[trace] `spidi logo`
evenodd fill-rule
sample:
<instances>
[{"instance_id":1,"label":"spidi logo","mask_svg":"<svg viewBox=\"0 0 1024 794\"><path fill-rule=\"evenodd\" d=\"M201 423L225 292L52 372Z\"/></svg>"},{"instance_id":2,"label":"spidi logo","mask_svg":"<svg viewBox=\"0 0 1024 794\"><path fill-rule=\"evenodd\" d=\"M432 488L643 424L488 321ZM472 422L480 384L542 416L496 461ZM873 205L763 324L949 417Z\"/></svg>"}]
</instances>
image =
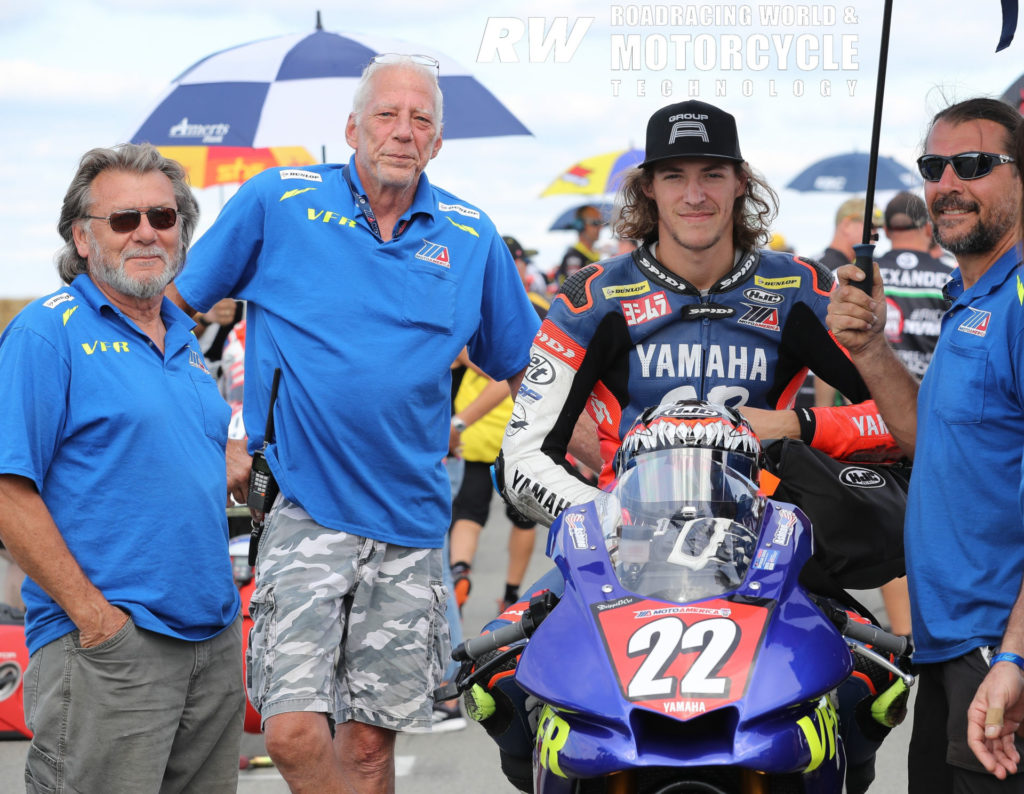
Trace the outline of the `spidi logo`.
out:
<instances>
[{"instance_id":1,"label":"spidi logo","mask_svg":"<svg viewBox=\"0 0 1024 794\"><path fill-rule=\"evenodd\" d=\"M571 20L567 17L557 17L550 20L544 17L530 17L525 20L514 17L489 17L486 23L476 61L480 63L519 63L521 54L526 55L525 60L531 63L538 63L550 60L555 63L568 63L576 52L594 21L594 17L581 17Z\"/></svg>"}]
</instances>

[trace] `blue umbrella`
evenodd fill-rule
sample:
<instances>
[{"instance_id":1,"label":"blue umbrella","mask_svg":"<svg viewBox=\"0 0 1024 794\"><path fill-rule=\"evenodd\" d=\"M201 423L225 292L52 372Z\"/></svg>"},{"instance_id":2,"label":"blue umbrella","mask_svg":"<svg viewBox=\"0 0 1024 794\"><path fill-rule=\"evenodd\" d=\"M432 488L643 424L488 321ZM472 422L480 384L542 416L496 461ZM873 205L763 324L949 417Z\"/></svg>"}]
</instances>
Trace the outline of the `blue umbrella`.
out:
<instances>
[{"instance_id":1,"label":"blue umbrella","mask_svg":"<svg viewBox=\"0 0 1024 794\"><path fill-rule=\"evenodd\" d=\"M444 96L444 135L446 139L528 134L532 133L481 84L448 56L424 47L399 40L353 34L340 35L322 30L319 26L313 33L285 35L236 46L206 57L177 77L131 138L133 142L149 142L159 146L203 145L253 147L306 145L315 147L327 142L342 141L356 86L362 70L376 54L387 53L413 53L432 56L439 62L439 83Z\"/></svg>"},{"instance_id":2,"label":"blue umbrella","mask_svg":"<svg viewBox=\"0 0 1024 794\"><path fill-rule=\"evenodd\" d=\"M614 206L612 202L602 202L589 202L572 206L559 215L549 228L548 231L572 230L575 229L574 223L576 219L576 212L583 207L588 206L592 206L600 210L602 217L607 224L610 220Z\"/></svg>"},{"instance_id":3,"label":"blue umbrella","mask_svg":"<svg viewBox=\"0 0 1024 794\"><path fill-rule=\"evenodd\" d=\"M865 152L854 152L825 158L804 169L785 186L798 191L862 193L866 191L869 166L869 154ZM921 183L918 174L889 157L880 156L878 160L875 188L880 191L913 189Z\"/></svg>"}]
</instances>

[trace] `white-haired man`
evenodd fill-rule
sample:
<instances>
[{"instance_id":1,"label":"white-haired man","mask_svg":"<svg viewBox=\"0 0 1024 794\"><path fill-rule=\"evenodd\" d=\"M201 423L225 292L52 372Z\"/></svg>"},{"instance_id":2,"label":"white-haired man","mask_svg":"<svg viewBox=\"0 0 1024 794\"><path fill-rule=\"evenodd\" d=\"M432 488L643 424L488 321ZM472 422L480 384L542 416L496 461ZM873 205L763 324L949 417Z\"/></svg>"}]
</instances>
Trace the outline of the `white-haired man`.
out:
<instances>
[{"instance_id":1,"label":"white-haired man","mask_svg":"<svg viewBox=\"0 0 1024 794\"><path fill-rule=\"evenodd\" d=\"M349 163L271 170L247 182L192 252L176 286L182 306L205 309L226 295L249 301L244 417L251 451L262 447L281 492L259 544L249 693L263 717L268 751L294 792L393 792L395 731L431 725L432 691L440 682L447 642L441 548L450 517L450 490L443 463L450 435L450 364L467 344L472 360L492 377L518 388L538 323L504 241L481 210L430 184L423 170L441 148L442 108L436 61L420 56L378 56L364 73L345 134L355 152ZM274 408L276 439L263 439L274 369L283 371Z\"/></svg>"}]
</instances>

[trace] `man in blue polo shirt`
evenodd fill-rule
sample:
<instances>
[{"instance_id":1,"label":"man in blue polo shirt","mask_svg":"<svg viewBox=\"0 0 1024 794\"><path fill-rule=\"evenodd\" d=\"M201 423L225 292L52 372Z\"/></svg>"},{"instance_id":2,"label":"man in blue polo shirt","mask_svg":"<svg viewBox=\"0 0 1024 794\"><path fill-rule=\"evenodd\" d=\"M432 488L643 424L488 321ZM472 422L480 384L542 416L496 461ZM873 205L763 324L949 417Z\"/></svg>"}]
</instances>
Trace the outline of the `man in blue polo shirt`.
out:
<instances>
[{"instance_id":1,"label":"man in blue polo shirt","mask_svg":"<svg viewBox=\"0 0 1024 794\"><path fill-rule=\"evenodd\" d=\"M1014 741L1015 723L993 728L987 747L983 737L985 723L1001 726L1006 691L1015 683L1019 694L1024 655L1024 633L1007 629L1024 570L1024 512L1021 501L1024 454L1024 388L1020 376L1024 362L1024 279L1020 241L1021 180L1018 161L1010 153L1022 118L1013 108L993 99L972 99L943 110L933 119L918 166L925 181L925 197L939 244L956 255L958 265L944 291L951 304L942 319L938 341L920 388L885 341L886 302L877 264L871 296L851 285L863 278L856 266L841 267L828 316L829 326L851 354L894 436L915 462L904 524L916 662L920 673L909 759L909 792L1020 792L1024 783L1015 766L1023 740Z\"/></svg>"},{"instance_id":2,"label":"man in blue polo shirt","mask_svg":"<svg viewBox=\"0 0 1024 794\"><path fill-rule=\"evenodd\" d=\"M259 543L249 693L263 717L268 751L293 791L393 791L395 731L431 725L431 691L440 681L447 645L441 547L450 516L450 490L444 464L450 433L450 365L467 344L471 360L493 378L518 388L539 322L524 292L507 246L480 209L430 184L422 171L441 148L441 101L436 62L421 56L380 56L364 72L345 131L355 152L348 164L269 170L246 182L190 253L188 266L170 290L183 307L204 310L226 295L248 301L245 402L243 411L251 452L263 447L273 371L282 370L273 412L275 436L265 453L281 493Z\"/></svg>"},{"instance_id":3,"label":"man in blue polo shirt","mask_svg":"<svg viewBox=\"0 0 1024 794\"><path fill-rule=\"evenodd\" d=\"M28 791L234 791L242 720L240 597L233 581L227 543L225 449L229 411L207 369L189 319L162 294L180 268L199 213L181 167L149 146L126 145L87 152L67 192L58 226L66 245L57 256L60 275L69 286L24 308L0 337L0 537L25 572L26 636L31 658L24 680L25 720L34 734L25 767Z\"/></svg>"}]
</instances>

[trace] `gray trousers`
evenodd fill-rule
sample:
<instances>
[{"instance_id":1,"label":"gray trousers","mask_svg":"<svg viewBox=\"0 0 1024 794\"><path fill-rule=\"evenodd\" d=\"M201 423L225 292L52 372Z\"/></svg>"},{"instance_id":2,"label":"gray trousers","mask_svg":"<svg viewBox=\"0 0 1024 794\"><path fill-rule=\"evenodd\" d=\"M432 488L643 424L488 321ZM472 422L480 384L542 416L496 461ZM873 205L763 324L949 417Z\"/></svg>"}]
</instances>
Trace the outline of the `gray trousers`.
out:
<instances>
[{"instance_id":1,"label":"gray trousers","mask_svg":"<svg viewBox=\"0 0 1024 794\"><path fill-rule=\"evenodd\" d=\"M241 618L218 635L203 642L187 642L137 628L131 620L109 640L94 648L81 649L77 629L40 648L31 657L24 680L24 702L27 726L34 732L26 764L26 791L131 794L186 792L235 792L245 703L241 649Z\"/></svg>"}]
</instances>

